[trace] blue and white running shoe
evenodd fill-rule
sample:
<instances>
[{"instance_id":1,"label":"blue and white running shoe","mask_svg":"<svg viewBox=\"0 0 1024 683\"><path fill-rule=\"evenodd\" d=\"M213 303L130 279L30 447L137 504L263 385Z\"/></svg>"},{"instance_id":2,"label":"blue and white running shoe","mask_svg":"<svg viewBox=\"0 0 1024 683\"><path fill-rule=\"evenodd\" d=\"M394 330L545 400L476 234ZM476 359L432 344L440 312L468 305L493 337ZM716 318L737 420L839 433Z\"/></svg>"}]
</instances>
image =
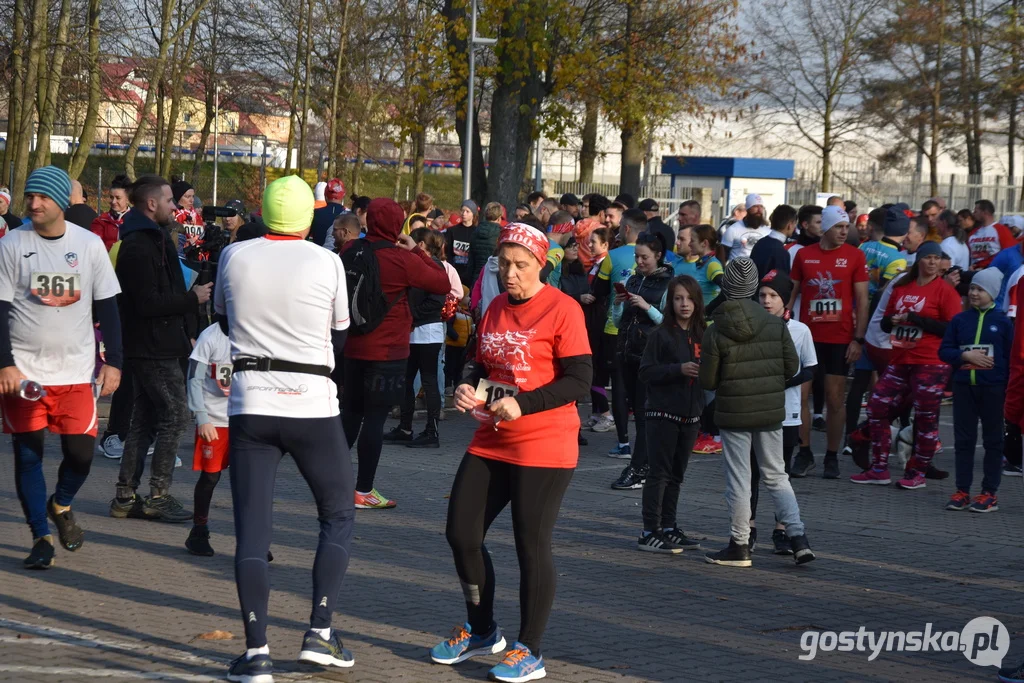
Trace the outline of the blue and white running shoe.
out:
<instances>
[{"instance_id":1,"label":"blue and white running shoe","mask_svg":"<svg viewBox=\"0 0 1024 683\"><path fill-rule=\"evenodd\" d=\"M535 657L525 645L516 642L511 650L507 652L503 661L488 672L490 680L506 683L524 683L546 677L543 657Z\"/></svg>"},{"instance_id":2,"label":"blue and white running shoe","mask_svg":"<svg viewBox=\"0 0 1024 683\"><path fill-rule=\"evenodd\" d=\"M472 635L470 624L466 623L462 626L454 628L452 637L441 642L432 649L430 654L432 661L440 664L451 665L464 661L474 656L498 653L504 650L506 646L506 642L497 624L491 633L483 636Z\"/></svg>"}]
</instances>

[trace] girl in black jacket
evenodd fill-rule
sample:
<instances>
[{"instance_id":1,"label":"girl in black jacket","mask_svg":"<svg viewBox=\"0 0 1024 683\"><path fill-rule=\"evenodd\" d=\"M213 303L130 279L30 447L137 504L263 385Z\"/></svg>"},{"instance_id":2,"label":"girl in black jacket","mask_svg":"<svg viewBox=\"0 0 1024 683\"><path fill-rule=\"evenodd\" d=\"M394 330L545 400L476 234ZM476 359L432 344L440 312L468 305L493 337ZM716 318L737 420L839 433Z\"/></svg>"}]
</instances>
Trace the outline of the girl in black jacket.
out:
<instances>
[{"instance_id":1,"label":"girl in black jacket","mask_svg":"<svg viewBox=\"0 0 1024 683\"><path fill-rule=\"evenodd\" d=\"M646 406L636 406L635 411L643 410L646 418L647 448L649 471L643 488L642 511L644 529L637 542L639 550L664 553L681 553L684 548L700 548L699 542L687 537L677 525L676 512L680 488L698 433L704 404L704 393L698 378L700 359L700 344L705 328L703 295L699 283L692 277L684 275L673 278L668 285L663 321L649 336L639 369L639 381L646 386Z\"/></svg>"}]
</instances>

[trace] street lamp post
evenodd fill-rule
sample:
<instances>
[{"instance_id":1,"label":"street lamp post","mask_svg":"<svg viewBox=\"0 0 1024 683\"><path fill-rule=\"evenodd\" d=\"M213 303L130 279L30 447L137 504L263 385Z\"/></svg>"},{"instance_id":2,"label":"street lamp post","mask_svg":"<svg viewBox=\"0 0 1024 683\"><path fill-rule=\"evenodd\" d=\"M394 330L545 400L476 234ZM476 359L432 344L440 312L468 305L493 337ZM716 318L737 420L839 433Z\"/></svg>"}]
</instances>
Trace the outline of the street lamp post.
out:
<instances>
[{"instance_id":1,"label":"street lamp post","mask_svg":"<svg viewBox=\"0 0 1024 683\"><path fill-rule=\"evenodd\" d=\"M471 29L469 39L468 54L469 64L466 121L462 169L463 173L463 200L470 200L471 188L473 140L474 86L475 76L475 46L480 45L492 46L498 41L492 38L478 37L476 33L477 8L477 0L472 0L471 15Z\"/></svg>"}]
</instances>

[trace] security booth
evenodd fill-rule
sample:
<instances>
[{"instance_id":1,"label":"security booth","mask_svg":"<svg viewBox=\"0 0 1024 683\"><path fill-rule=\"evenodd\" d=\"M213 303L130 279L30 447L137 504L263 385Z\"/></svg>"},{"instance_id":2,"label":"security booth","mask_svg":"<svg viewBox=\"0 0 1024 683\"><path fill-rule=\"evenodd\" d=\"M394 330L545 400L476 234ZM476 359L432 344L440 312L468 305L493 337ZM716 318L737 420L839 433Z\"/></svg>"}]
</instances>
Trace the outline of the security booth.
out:
<instances>
[{"instance_id":1,"label":"security booth","mask_svg":"<svg viewBox=\"0 0 1024 683\"><path fill-rule=\"evenodd\" d=\"M777 206L787 202L787 181L794 178L795 164L793 160L729 157L687 156L667 156L662 158L661 173L671 177L672 197L691 196L702 203L702 216L711 216L712 222L725 219L736 205L742 205L750 192L762 196L767 216Z\"/></svg>"}]
</instances>

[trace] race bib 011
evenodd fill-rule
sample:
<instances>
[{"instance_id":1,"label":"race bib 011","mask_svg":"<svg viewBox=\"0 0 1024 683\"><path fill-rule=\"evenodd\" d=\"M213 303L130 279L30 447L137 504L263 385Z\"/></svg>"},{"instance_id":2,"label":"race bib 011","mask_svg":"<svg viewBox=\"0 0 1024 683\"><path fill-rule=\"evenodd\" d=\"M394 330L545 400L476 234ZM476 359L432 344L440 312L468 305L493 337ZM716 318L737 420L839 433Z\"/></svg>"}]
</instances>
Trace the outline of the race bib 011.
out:
<instances>
[{"instance_id":1,"label":"race bib 011","mask_svg":"<svg viewBox=\"0 0 1024 683\"><path fill-rule=\"evenodd\" d=\"M842 314L842 301L838 299L814 299L809 302L809 312L810 322L817 323L823 323L840 322Z\"/></svg>"},{"instance_id":2,"label":"race bib 011","mask_svg":"<svg viewBox=\"0 0 1024 683\"><path fill-rule=\"evenodd\" d=\"M77 273L55 273L33 272L31 276L30 285L31 294L36 297L44 306L60 307L72 305L81 299L81 275Z\"/></svg>"}]
</instances>

